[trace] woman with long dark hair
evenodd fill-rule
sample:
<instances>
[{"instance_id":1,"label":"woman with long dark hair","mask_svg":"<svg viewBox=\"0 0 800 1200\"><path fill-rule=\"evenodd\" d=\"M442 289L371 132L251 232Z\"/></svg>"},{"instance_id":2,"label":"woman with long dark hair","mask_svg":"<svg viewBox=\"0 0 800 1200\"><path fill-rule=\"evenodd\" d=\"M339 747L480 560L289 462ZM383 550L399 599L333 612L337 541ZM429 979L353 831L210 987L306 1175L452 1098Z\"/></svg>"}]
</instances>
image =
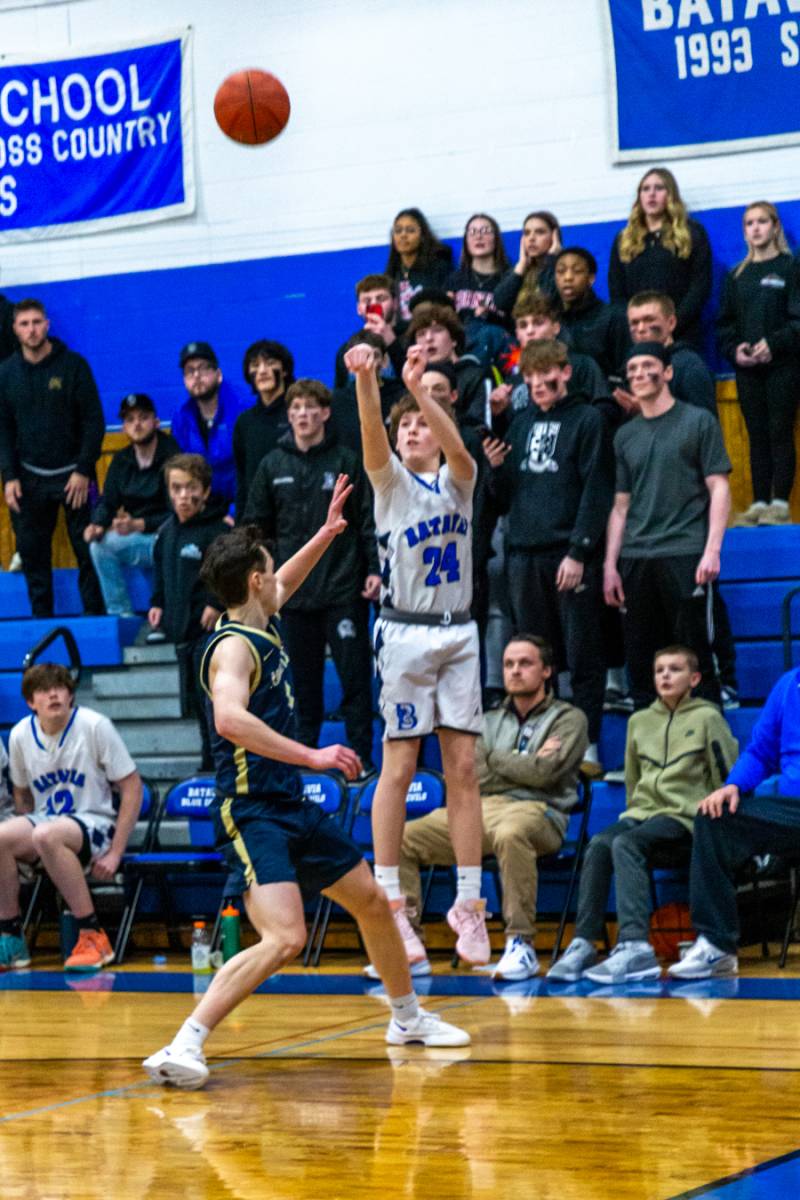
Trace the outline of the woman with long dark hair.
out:
<instances>
[{"instance_id":1,"label":"woman with long dark hair","mask_svg":"<svg viewBox=\"0 0 800 1200\"><path fill-rule=\"evenodd\" d=\"M399 313L401 320L410 320L411 313L409 305L414 294L424 288L443 289L452 269L452 249L436 237L423 213L416 206L399 211L394 220L390 236L390 248L385 273L397 281Z\"/></svg>"},{"instance_id":2,"label":"woman with long dark hair","mask_svg":"<svg viewBox=\"0 0 800 1200\"><path fill-rule=\"evenodd\" d=\"M738 399L749 435L751 468L754 502L736 520L739 525L772 525L790 522L789 500L796 468L794 426L800 392L800 267L789 251L778 211L770 202L760 201L748 205L743 214L743 230L748 253L726 277L717 327L720 350L735 366Z\"/></svg>"},{"instance_id":3,"label":"woman with long dark hair","mask_svg":"<svg viewBox=\"0 0 800 1200\"><path fill-rule=\"evenodd\" d=\"M537 292L553 297L556 293L554 277L554 266L555 256L562 247L561 228L558 219L550 211L542 210L529 213L524 219L518 260L514 267L505 274L495 291L494 297L497 308L506 313L511 313L518 298L523 294L527 297Z\"/></svg>"},{"instance_id":4,"label":"woman with long dark hair","mask_svg":"<svg viewBox=\"0 0 800 1200\"><path fill-rule=\"evenodd\" d=\"M639 182L635 201L625 228L615 237L609 262L608 281L611 302L625 303L640 291L657 291L669 295L676 304L677 324L674 339L688 341L697 347L702 341L701 314L711 292L711 253L707 233L701 224L689 217L674 176L665 167L649 169Z\"/></svg>"},{"instance_id":5,"label":"woman with long dark hair","mask_svg":"<svg viewBox=\"0 0 800 1200\"><path fill-rule=\"evenodd\" d=\"M498 308L494 297L495 290L511 266L503 244L501 231L496 219L484 213L474 213L466 223L459 265L447 281L446 288L452 297L454 306L465 330L467 351L475 355L484 366L490 366L508 347L511 341L508 331L510 323L508 316Z\"/></svg>"}]
</instances>

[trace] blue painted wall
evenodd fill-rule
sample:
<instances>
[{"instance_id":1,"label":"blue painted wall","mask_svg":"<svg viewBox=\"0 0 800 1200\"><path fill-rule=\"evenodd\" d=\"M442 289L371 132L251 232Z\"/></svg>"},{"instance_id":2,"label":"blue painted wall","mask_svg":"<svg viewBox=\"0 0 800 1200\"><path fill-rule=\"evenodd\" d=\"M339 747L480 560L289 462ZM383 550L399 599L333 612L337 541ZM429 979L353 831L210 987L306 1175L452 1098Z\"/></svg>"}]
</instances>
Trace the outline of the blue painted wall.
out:
<instances>
[{"instance_id":1,"label":"blue painted wall","mask_svg":"<svg viewBox=\"0 0 800 1200\"><path fill-rule=\"evenodd\" d=\"M208 339L216 349L226 377L246 404L251 395L242 377L242 355L248 344L263 336L286 342L295 355L297 373L331 381L336 348L356 329L354 283L365 274L384 269L386 245L349 250L106 276L9 289L11 300L33 293L47 303L54 333L88 358L97 377L109 425L116 425L119 400L128 391L147 391L155 400L162 419L167 420L185 396L177 363L179 348L191 339ZM742 257L741 214L750 190L743 187L743 207L698 211L694 215L706 225L712 242L715 266L715 296L727 268ZM599 263L598 290L605 297L608 256L613 238L623 221L564 227L565 244L582 244L592 251ZM800 200L779 206L791 245L800 243ZM516 260L518 232L505 234L509 256ZM731 369L716 358L709 339L709 358L722 374Z\"/></svg>"}]
</instances>

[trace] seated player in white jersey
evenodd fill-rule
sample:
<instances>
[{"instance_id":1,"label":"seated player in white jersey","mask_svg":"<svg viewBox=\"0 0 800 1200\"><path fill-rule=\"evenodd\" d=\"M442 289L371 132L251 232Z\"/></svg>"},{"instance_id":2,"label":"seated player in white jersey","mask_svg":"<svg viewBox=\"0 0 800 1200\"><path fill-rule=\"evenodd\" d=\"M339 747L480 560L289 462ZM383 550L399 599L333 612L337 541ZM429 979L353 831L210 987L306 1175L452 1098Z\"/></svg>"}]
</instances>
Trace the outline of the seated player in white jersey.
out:
<instances>
[{"instance_id":1,"label":"seated player in white jersey","mask_svg":"<svg viewBox=\"0 0 800 1200\"><path fill-rule=\"evenodd\" d=\"M0 969L28 966L31 958L21 928L17 863L41 863L75 918L79 937L65 963L66 970L93 971L111 962L114 956L109 940L99 924L85 875L87 867L95 880L107 881L114 877L142 805L142 782L129 753L109 718L82 706L74 706L75 682L67 669L57 663L39 663L23 674L22 693L33 713L13 726L9 739L10 775L17 815L0 825Z\"/></svg>"},{"instance_id":2,"label":"seated player in white jersey","mask_svg":"<svg viewBox=\"0 0 800 1200\"><path fill-rule=\"evenodd\" d=\"M375 650L381 685L380 711L385 723L383 764L373 803L374 874L389 898L414 975L429 972L424 946L412 927L399 881L399 857L405 821L405 797L415 772L422 738L435 730L439 738L446 784L449 831L457 864L458 893L446 920L457 934L456 951L470 965L488 964L490 953L481 888L482 817L475 761L475 743L482 726L478 631L470 613L472 594L472 508L477 468L460 435L450 407L429 397L421 383L427 362L421 347L410 347L402 376L409 393L391 409L390 432L398 450L395 456L381 416L380 397L371 346L355 346L344 358L348 369L355 376L365 467L375 493L375 521L382 567L381 611L375 626Z\"/></svg>"}]
</instances>

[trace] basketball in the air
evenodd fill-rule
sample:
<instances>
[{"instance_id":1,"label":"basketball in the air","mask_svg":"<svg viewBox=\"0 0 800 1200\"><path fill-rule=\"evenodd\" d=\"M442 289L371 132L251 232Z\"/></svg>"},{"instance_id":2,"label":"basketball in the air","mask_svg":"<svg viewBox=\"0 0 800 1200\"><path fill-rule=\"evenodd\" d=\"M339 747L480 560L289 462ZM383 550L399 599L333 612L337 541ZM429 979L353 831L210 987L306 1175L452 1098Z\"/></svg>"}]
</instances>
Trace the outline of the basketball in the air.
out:
<instances>
[{"instance_id":1,"label":"basketball in the air","mask_svg":"<svg viewBox=\"0 0 800 1200\"><path fill-rule=\"evenodd\" d=\"M291 108L289 96L282 83L270 73L256 69L238 71L228 76L217 90L214 102L214 112L216 120L223 133L236 142L251 145L263 144L277 137L285 127L289 119Z\"/></svg>"}]
</instances>

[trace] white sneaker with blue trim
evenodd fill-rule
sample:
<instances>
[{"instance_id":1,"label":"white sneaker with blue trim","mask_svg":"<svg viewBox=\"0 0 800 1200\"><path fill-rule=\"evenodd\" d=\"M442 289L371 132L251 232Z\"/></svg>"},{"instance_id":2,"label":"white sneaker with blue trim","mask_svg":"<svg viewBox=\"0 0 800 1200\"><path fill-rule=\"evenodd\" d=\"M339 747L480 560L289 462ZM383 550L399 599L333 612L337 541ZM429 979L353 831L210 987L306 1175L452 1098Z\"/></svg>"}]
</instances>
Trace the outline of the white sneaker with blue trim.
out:
<instances>
[{"instance_id":1,"label":"white sneaker with blue trim","mask_svg":"<svg viewBox=\"0 0 800 1200\"><path fill-rule=\"evenodd\" d=\"M533 946L525 939L519 936L511 936L506 939L504 952L494 969L492 974L495 979L501 979L509 981L519 981L528 979L537 975L539 970L539 963Z\"/></svg>"},{"instance_id":2,"label":"white sneaker with blue trim","mask_svg":"<svg viewBox=\"0 0 800 1200\"><path fill-rule=\"evenodd\" d=\"M705 979L738 975L738 960L736 955L726 953L701 934L683 958L668 968L668 977L678 979Z\"/></svg>"}]
</instances>

